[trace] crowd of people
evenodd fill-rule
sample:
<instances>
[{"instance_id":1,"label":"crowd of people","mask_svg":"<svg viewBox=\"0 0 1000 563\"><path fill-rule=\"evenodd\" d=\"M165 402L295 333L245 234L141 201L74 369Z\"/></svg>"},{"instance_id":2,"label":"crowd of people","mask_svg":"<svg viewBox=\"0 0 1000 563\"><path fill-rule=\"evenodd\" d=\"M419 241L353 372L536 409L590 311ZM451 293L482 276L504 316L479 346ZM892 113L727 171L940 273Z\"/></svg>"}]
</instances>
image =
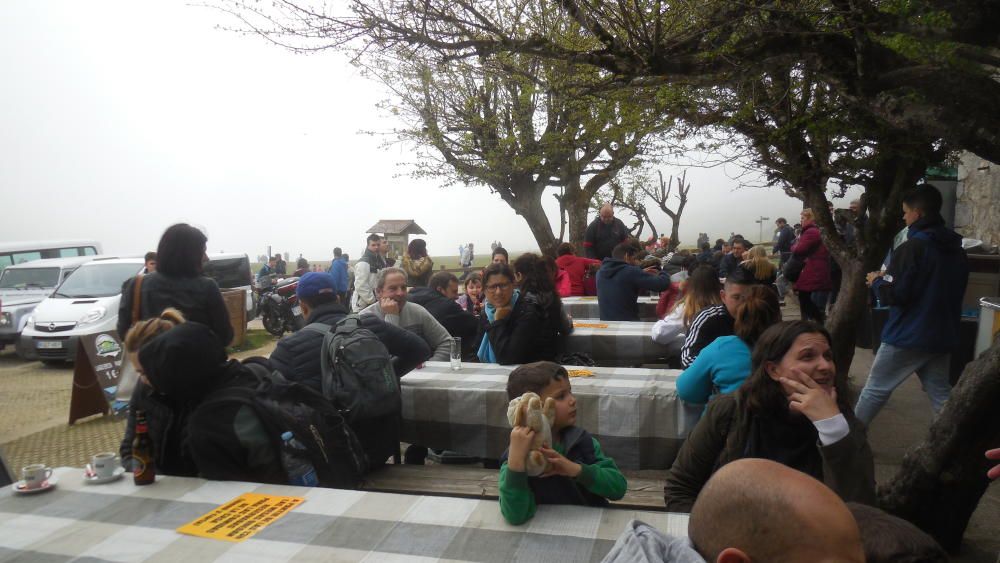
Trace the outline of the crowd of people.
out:
<instances>
[{"instance_id":1,"label":"crowd of people","mask_svg":"<svg viewBox=\"0 0 1000 563\"><path fill-rule=\"evenodd\" d=\"M509 400L530 392L554 402L553 440L541 449L550 469L542 476L528 476L524 463L534 436L526 426L515 427L499 467L500 510L508 523L523 524L545 503L601 506L626 494L626 480L595 437L577 425L576 402L565 366L588 360L564 353L574 326L561 301L568 296L596 294L602 320L639 321L638 296L659 295L662 318L653 325L651 338L669 348L682 372L676 382L680 399L706 406L668 473L663 493L667 510L691 513L690 542L679 546L676 561L772 560L771 553L840 554L843 561L862 561L876 543L859 514L894 531L908 526L863 506L875 503L874 465L866 430L894 388L912 372L919 376L937 413L948 396L947 356L954 342L968 270L957 236L942 223L940 194L931 186L919 186L902 199L907 237L889 256L885 269L867 276L874 296L891 311L869 379L856 404L835 368L831 336L822 326L832 286L831 261L810 208L803 210L799 226L778 218L771 253L737 235L710 246L706 235L695 252L675 248L668 239L639 244L606 204L587 230L581 257L570 243L560 245L555 258L528 252L514 259L496 242L486 268L472 269L472 242L460 248L463 276L435 270L424 240L413 240L397 266L387 257L385 238L370 234L362 257L352 265L338 247L328 272L302 271L296 291L308 326L281 339L266 364L289 381L322 393L324 333L353 317L388 349L397 381L426 360L448 360L453 339L460 338L465 361L514 365L506 387ZM136 409L147 414L159 473L278 483L286 481L279 458L250 412L235 408L216 432L191 431L201 403L216 390L250 379L248 366L227 358L224 347L233 336L217 286L199 273L207 240L192 226L175 225L166 230L157 249L157 272L145 275L140 295L133 295L134 280L126 283L118 324L131 360L142 377L133 397L122 455L128 457ZM372 469L398 454L398 411L353 427ZM799 297L802 319L783 322L781 308L790 288ZM826 543L794 542L789 534L822 529ZM405 455L406 462L422 463L427 450L417 445ZM789 288L786 274L797 260L799 273ZM139 322L132 322L133 299L141 299ZM279 267L274 258L261 270L266 276ZM917 549L905 541L889 550ZM751 529L746 524L755 514L762 520ZM655 536L635 530L638 542ZM852 225L863 218L844 214Z\"/></svg>"}]
</instances>

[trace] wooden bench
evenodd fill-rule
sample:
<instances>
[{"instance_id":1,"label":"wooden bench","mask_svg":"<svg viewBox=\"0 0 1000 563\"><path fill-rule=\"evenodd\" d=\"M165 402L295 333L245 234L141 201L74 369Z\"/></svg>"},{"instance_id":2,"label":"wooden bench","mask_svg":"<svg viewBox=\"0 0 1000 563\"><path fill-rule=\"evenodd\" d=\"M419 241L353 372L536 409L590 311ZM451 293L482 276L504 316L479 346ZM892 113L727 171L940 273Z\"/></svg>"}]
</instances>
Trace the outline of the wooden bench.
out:
<instances>
[{"instance_id":1,"label":"wooden bench","mask_svg":"<svg viewBox=\"0 0 1000 563\"><path fill-rule=\"evenodd\" d=\"M367 476L363 489L369 491L485 499L498 499L497 479L499 471L477 467L435 464L422 466L389 464ZM665 510L663 487L667 472L662 470L623 471L628 481L627 492L621 500L610 502L615 507L644 510Z\"/></svg>"}]
</instances>

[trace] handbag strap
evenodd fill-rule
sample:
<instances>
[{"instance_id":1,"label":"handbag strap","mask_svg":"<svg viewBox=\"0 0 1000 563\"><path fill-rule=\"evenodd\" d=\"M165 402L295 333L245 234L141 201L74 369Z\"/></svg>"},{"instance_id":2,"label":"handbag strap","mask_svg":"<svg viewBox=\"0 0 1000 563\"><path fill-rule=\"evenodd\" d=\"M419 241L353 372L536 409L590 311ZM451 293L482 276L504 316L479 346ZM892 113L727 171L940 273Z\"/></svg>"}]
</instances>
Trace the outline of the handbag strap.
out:
<instances>
[{"instance_id":1,"label":"handbag strap","mask_svg":"<svg viewBox=\"0 0 1000 563\"><path fill-rule=\"evenodd\" d=\"M143 274L137 275L133 290L133 298L131 316L131 325L135 324L140 320L141 314L141 287L144 276Z\"/></svg>"}]
</instances>

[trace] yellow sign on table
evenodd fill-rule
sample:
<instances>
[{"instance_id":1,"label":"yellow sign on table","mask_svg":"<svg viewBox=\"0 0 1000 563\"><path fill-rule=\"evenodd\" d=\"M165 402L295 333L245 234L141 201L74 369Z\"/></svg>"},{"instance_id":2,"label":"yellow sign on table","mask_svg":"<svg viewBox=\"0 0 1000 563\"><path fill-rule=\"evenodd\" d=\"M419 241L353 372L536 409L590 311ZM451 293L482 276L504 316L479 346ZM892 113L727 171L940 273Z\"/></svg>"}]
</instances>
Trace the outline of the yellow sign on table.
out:
<instances>
[{"instance_id":1,"label":"yellow sign on table","mask_svg":"<svg viewBox=\"0 0 1000 563\"><path fill-rule=\"evenodd\" d=\"M569 377L591 377L595 374L593 371L585 369L571 369L567 370Z\"/></svg>"},{"instance_id":2,"label":"yellow sign on table","mask_svg":"<svg viewBox=\"0 0 1000 563\"><path fill-rule=\"evenodd\" d=\"M592 323L578 322L574 322L573 326L577 328L608 328L609 325L606 323Z\"/></svg>"},{"instance_id":3,"label":"yellow sign on table","mask_svg":"<svg viewBox=\"0 0 1000 563\"><path fill-rule=\"evenodd\" d=\"M236 542L240 542L252 536L266 526L275 521L304 501L303 497L288 497L250 493L246 493L176 530L181 533L208 538Z\"/></svg>"}]
</instances>

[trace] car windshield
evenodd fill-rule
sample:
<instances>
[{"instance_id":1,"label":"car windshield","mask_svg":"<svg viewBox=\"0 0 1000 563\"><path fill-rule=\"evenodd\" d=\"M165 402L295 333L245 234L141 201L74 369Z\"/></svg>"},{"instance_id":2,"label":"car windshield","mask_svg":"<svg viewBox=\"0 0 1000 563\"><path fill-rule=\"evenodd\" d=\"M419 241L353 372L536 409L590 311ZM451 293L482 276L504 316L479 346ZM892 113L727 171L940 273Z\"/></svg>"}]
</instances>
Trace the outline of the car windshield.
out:
<instances>
[{"instance_id":1,"label":"car windshield","mask_svg":"<svg viewBox=\"0 0 1000 563\"><path fill-rule=\"evenodd\" d=\"M141 264L99 264L81 267L66 279L53 296L67 298L100 297L114 296L120 293L124 282L138 273L141 268Z\"/></svg>"},{"instance_id":2,"label":"car windshield","mask_svg":"<svg viewBox=\"0 0 1000 563\"><path fill-rule=\"evenodd\" d=\"M60 268L13 268L9 269L5 269L0 277L0 288L7 289L50 288L55 287L58 283L60 272Z\"/></svg>"}]
</instances>

